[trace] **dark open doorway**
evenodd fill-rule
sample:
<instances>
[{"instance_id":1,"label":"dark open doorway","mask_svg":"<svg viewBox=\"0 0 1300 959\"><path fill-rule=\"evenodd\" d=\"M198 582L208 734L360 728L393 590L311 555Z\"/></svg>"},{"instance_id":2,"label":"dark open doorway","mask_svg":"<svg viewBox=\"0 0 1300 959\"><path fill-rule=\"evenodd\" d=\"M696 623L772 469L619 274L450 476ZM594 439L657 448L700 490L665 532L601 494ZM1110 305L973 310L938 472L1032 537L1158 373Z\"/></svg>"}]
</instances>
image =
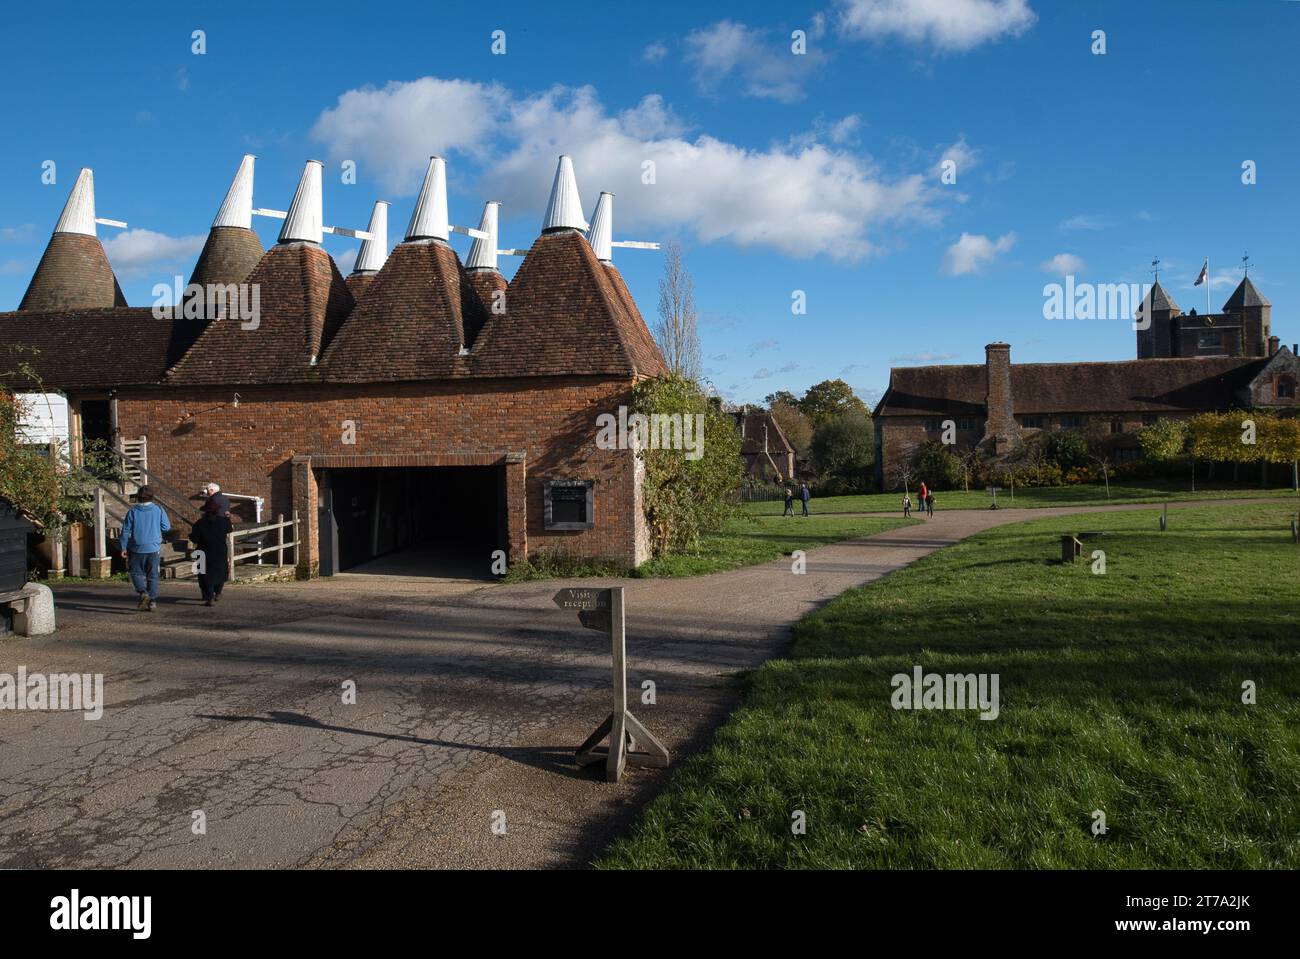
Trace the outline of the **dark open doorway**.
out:
<instances>
[{"instance_id":1,"label":"dark open doorway","mask_svg":"<svg viewBox=\"0 0 1300 959\"><path fill-rule=\"evenodd\" d=\"M504 468L497 466L467 467L352 468L323 470L321 476L323 509L320 546L322 575L340 572L419 576L492 579L492 551L506 548Z\"/></svg>"}]
</instances>

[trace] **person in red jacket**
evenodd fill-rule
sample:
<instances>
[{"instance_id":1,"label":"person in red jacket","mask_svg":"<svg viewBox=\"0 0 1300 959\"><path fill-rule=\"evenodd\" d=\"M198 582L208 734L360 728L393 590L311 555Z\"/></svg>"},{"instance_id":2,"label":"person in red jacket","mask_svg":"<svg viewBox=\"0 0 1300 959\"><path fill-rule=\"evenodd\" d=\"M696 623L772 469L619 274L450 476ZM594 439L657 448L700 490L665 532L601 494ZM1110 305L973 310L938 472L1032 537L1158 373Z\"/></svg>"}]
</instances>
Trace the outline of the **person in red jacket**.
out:
<instances>
[{"instance_id":1,"label":"person in red jacket","mask_svg":"<svg viewBox=\"0 0 1300 959\"><path fill-rule=\"evenodd\" d=\"M927 486L922 480L919 487L918 501L923 511L924 511L924 506L927 500Z\"/></svg>"}]
</instances>

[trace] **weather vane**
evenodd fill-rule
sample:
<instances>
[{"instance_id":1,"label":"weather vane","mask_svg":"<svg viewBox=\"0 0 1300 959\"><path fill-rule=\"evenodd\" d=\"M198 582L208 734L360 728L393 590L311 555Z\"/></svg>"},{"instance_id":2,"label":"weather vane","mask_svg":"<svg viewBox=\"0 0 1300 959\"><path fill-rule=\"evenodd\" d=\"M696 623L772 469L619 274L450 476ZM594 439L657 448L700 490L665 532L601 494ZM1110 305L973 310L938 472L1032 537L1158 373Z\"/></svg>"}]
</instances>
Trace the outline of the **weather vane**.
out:
<instances>
[{"instance_id":1,"label":"weather vane","mask_svg":"<svg viewBox=\"0 0 1300 959\"><path fill-rule=\"evenodd\" d=\"M1248 276L1249 264L1249 257L1248 253L1244 253L1241 259L1243 272L1243 276Z\"/></svg>"},{"instance_id":2,"label":"weather vane","mask_svg":"<svg viewBox=\"0 0 1300 959\"><path fill-rule=\"evenodd\" d=\"M1158 282L1158 273L1161 260L1156 256L1151 263L1153 275L1154 279Z\"/></svg>"}]
</instances>

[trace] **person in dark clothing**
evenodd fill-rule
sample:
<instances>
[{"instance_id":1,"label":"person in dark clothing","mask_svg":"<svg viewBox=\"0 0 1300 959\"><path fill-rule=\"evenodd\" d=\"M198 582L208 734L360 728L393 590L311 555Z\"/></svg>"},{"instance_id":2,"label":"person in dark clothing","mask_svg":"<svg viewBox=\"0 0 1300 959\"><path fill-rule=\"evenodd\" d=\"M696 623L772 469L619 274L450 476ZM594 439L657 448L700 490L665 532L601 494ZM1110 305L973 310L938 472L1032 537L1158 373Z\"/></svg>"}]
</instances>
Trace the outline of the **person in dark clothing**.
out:
<instances>
[{"instance_id":1,"label":"person in dark clothing","mask_svg":"<svg viewBox=\"0 0 1300 959\"><path fill-rule=\"evenodd\" d=\"M210 509L220 516L228 517L231 509L229 498L220 492L220 486L213 481L204 488L207 498L202 509L206 511Z\"/></svg>"},{"instance_id":2,"label":"person in dark clothing","mask_svg":"<svg viewBox=\"0 0 1300 959\"><path fill-rule=\"evenodd\" d=\"M927 490L926 499L925 503L927 515L932 518L934 512L934 496L932 490Z\"/></svg>"},{"instance_id":3,"label":"person in dark clothing","mask_svg":"<svg viewBox=\"0 0 1300 959\"><path fill-rule=\"evenodd\" d=\"M806 517L809 513L808 505L810 500L810 492L806 484L801 484L800 494L802 502L802 515Z\"/></svg>"},{"instance_id":4,"label":"person in dark clothing","mask_svg":"<svg viewBox=\"0 0 1300 959\"><path fill-rule=\"evenodd\" d=\"M203 554L202 570L197 576L205 605L212 606L219 600L228 575L228 543L227 534L233 529L228 515L222 515L215 504L209 502L204 508L201 518L193 525L189 538Z\"/></svg>"},{"instance_id":5,"label":"person in dark clothing","mask_svg":"<svg viewBox=\"0 0 1300 959\"><path fill-rule=\"evenodd\" d=\"M793 509L794 497L793 490L789 487L784 487L784 509L783 516L789 515L794 516Z\"/></svg>"}]
</instances>

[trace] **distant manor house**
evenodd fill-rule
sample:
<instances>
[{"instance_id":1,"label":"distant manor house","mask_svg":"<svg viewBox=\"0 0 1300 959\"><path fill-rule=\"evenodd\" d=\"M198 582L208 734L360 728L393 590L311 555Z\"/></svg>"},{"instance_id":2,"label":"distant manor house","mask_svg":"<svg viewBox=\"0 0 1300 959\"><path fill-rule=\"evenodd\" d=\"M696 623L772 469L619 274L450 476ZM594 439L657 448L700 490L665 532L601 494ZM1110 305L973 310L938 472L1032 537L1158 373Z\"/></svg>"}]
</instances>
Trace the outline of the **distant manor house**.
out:
<instances>
[{"instance_id":1,"label":"distant manor house","mask_svg":"<svg viewBox=\"0 0 1300 959\"><path fill-rule=\"evenodd\" d=\"M1151 314L1150 328L1137 331L1137 359L1128 361L1012 364L1009 343L989 343L984 364L892 368L888 387L874 412L876 439L876 478L883 488L893 488L898 467L912 456L923 442L941 440L945 421L952 421L959 450L981 445L995 456L1008 453L1023 439L1039 431L1072 429L1109 434L1118 460L1136 459L1141 455L1136 432L1162 418L1186 418L1201 412L1256 408L1295 408L1300 367L1295 344L1288 350L1271 331L1271 306L1247 275L1217 314L1183 314L1157 281L1143 304Z\"/></svg>"},{"instance_id":2,"label":"distant manor house","mask_svg":"<svg viewBox=\"0 0 1300 959\"><path fill-rule=\"evenodd\" d=\"M216 479L251 521L251 503L263 517L297 514L301 523L300 575L330 574L414 543L439 541L468 568L486 574L498 549L514 564L539 551L608 558L633 567L648 557L641 475L634 450L596 448L596 417L628 403L636 381L665 372L663 359L612 259L613 195L604 193L586 222L571 161L561 156L540 234L526 251L497 250L497 203L488 202L477 230L449 225L445 162L432 157L403 241L387 251L387 203L376 203L352 275L345 279L321 244L323 232L350 232L323 225L320 162L308 161L274 246L265 252L253 229L253 157L245 157L211 228L178 312L127 306L96 232L93 179L83 170L17 312L0 313L0 373L11 390L66 395L73 460L83 439L102 439L131 454L131 473L158 488L160 501L181 521L197 517L200 484ZM509 284L498 269L498 253L523 253L523 262ZM453 230L475 237L464 263L447 241ZM220 309L191 309L193 296L222 295Z\"/></svg>"}]
</instances>

